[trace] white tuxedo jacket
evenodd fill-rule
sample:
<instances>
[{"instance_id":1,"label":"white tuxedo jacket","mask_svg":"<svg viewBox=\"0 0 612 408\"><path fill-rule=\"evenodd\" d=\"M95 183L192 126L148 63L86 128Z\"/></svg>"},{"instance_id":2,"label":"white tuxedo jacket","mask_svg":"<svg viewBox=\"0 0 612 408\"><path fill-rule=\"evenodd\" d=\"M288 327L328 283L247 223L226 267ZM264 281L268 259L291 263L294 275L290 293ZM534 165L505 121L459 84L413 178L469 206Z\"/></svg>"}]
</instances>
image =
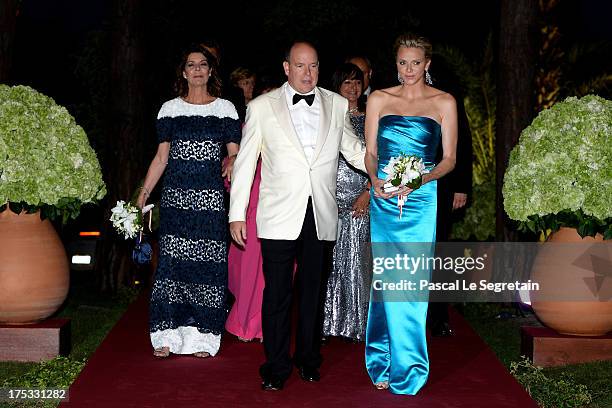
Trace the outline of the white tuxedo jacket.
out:
<instances>
[{"instance_id":1,"label":"white tuxedo jacket","mask_svg":"<svg viewBox=\"0 0 612 408\"><path fill-rule=\"evenodd\" d=\"M287 104L284 86L253 99L248 105L245 124L243 131L240 149L233 168L230 197L229 221L245 221L251 187L258 159L261 155L261 180L257 210L257 225L258 237L266 239L294 240L298 238L303 224L308 198L312 196L312 201L318 239L332 241L336 239L338 216L336 200L336 186L339 152L355 167L365 171L364 159L365 148L354 132L347 113L348 101L340 95L321 88L315 88L315 92L321 103L317 141L311 163L307 160L303 147L294 129Z\"/></svg>"}]
</instances>

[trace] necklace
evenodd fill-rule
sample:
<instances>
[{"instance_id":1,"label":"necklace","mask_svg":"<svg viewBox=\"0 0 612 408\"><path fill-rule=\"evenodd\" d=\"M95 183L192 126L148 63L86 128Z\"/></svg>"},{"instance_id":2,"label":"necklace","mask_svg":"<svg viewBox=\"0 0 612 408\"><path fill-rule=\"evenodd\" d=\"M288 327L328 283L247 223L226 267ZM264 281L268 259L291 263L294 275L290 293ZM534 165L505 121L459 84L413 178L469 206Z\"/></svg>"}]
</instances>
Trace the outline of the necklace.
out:
<instances>
[{"instance_id":1,"label":"necklace","mask_svg":"<svg viewBox=\"0 0 612 408\"><path fill-rule=\"evenodd\" d=\"M348 111L349 114L353 115L359 112L358 107L352 107L354 108L350 108Z\"/></svg>"}]
</instances>

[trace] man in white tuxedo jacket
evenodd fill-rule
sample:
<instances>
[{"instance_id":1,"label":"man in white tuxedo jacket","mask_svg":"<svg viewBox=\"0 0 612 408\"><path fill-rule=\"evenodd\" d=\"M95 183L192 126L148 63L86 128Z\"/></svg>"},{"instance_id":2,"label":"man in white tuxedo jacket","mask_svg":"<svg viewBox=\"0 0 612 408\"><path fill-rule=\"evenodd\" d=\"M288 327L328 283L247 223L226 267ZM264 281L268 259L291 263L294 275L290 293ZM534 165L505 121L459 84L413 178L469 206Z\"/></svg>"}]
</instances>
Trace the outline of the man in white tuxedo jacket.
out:
<instances>
[{"instance_id":1,"label":"man in white tuxedo jacket","mask_svg":"<svg viewBox=\"0 0 612 408\"><path fill-rule=\"evenodd\" d=\"M288 81L282 86L251 101L248 106L240 150L233 167L229 217L231 237L240 245L244 245L244 240L256 238L247 237L245 219L252 182L259 156L262 160L259 199L257 210L257 231L262 244L263 270L265 281L262 310L263 339L266 361L260 368L263 390L280 390L292 371L292 361L289 354L291 333L290 310L292 295L294 261L298 263L295 281L299 301L298 324L293 362L298 368L300 376L304 381L319 381L320 352L319 312L325 249L324 241L335 241L338 221L338 213L335 195L339 152L343 154L347 161L357 168L364 170L364 147L354 133L348 117L348 101L339 95L316 86L319 72L318 54L310 43L298 42L293 44L287 53L283 65Z\"/></svg>"}]
</instances>

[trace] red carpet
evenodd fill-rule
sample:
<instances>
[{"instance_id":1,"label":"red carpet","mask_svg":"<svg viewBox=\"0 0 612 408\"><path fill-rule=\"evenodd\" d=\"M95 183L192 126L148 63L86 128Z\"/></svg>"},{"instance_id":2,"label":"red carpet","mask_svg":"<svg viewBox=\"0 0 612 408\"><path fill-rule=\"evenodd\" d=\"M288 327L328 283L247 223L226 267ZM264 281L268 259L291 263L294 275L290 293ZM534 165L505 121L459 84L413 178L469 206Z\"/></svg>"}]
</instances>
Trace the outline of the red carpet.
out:
<instances>
[{"instance_id":1,"label":"red carpet","mask_svg":"<svg viewBox=\"0 0 612 408\"><path fill-rule=\"evenodd\" d=\"M282 392L265 392L260 390L259 366L263 359L263 349L260 343L240 343L231 335L224 336L220 352L215 358L199 359L189 356L174 356L161 360L153 358L148 333L148 297L142 296L128 310L91 358L83 371L70 389L70 401L60 406L81 407L234 407L242 406L265 407L342 407L346 408L363 407L436 407L470 407L538 407L535 403L506 370L491 351L458 314L454 313L451 318L457 334L454 338L431 338L429 344L431 372L429 382L417 396L400 396L374 389L364 368L364 344L350 344L334 339L322 349L324 360L321 370L321 383L306 383L301 381L295 370Z\"/></svg>"}]
</instances>

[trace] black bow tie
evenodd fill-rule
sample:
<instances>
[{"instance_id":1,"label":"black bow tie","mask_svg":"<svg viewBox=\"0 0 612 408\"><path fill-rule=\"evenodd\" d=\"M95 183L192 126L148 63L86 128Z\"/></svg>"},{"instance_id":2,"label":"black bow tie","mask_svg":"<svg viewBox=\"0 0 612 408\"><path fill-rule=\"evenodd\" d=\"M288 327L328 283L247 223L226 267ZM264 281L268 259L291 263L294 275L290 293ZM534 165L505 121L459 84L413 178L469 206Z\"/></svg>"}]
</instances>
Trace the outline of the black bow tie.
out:
<instances>
[{"instance_id":1,"label":"black bow tie","mask_svg":"<svg viewBox=\"0 0 612 408\"><path fill-rule=\"evenodd\" d=\"M312 105L314 101L315 95L314 93L306 95L302 95L297 93L293 95L293 103L294 105L298 103L301 99L304 99L309 106L313 106Z\"/></svg>"}]
</instances>

